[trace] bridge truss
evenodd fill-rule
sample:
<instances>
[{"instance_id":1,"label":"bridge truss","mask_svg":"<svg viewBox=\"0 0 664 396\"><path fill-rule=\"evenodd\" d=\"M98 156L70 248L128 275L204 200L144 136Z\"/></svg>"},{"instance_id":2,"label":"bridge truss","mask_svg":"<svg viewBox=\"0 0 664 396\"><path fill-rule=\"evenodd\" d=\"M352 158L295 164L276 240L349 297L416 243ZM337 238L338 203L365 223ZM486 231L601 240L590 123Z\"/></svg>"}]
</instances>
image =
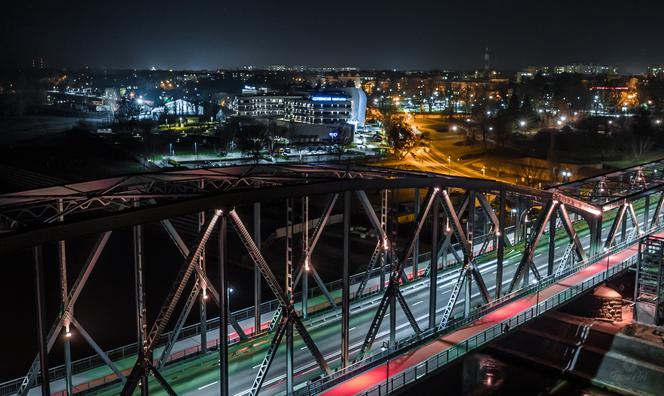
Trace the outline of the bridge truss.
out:
<instances>
[{"instance_id":1,"label":"bridge truss","mask_svg":"<svg viewBox=\"0 0 664 396\"><path fill-rule=\"evenodd\" d=\"M57 342L64 344L67 392L71 395L70 327L74 326L123 384L122 395L131 395L138 386L147 395L150 376L171 395L176 393L160 372L193 307L198 304L203 319L209 295L221 311L220 340L229 339L225 323L233 327L242 341L270 331L273 340L257 372L250 394L258 394L285 334L287 357L287 393L294 390L293 336L296 330L323 374L350 366L351 352L348 338L351 300L362 300L370 275L378 271L380 300L364 341L352 360L361 361L370 351L383 321L389 312L389 345L397 344L396 311L399 306L416 336L425 328L445 332L462 293L466 296L462 315L471 315L470 295L475 287L486 305L542 276L533 262L534 253L548 229L549 241L547 276L561 270L577 257L582 259L614 244L620 230L622 240L637 237L660 222L664 195L664 162L655 162L542 191L493 181L380 168L331 165L265 165L149 173L49 187L0 195L0 257L22 249L33 249L39 353L17 389L20 396L39 383L44 394L49 394L48 355ZM137 359L129 375L123 374L76 319L73 308L115 230L131 229L137 339ZM253 332L247 334L228 311L226 271L228 249L243 249L279 304L268 330L261 329L258 309ZM148 324L144 267L147 258L143 245L146 224L160 224L182 255L181 267L154 321ZM332 310L341 311L341 355L339 361L326 360L302 320L307 315L308 277L313 278ZM343 216L343 248L341 301L335 300L316 270L316 247L335 211ZM354 213L363 213L376 234L376 244L360 283L353 294L349 282L350 228ZM283 262L269 263L261 248L261 208L264 203L284 207L286 249ZM44 261L58 262L61 309L47 332L44 310ZM419 277L429 277L429 317L426 324L417 322L400 288ZM67 245L86 235L99 235L73 284L67 283ZM438 270L457 267L456 281L441 316L436 311ZM406 227L399 225L399 193L412 192L418 197L411 229L401 236ZM521 259L507 290L502 290L505 247L522 249ZM495 291L488 291L486 275L477 267L476 258L490 252L495 255ZM221 394L228 394L228 350L226 342L219 342ZM570 242L564 258L555 268L555 230L562 229ZM209 241L216 239L219 280L207 276ZM186 241L174 221L189 216L196 218L194 237ZM420 271L419 241L430 237L430 261L425 271ZM587 248L581 244L573 218L588 224L591 243ZM310 222L309 199L321 199L325 204L318 218ZM45 260L42 246L53 243L57 248L56 260ZM239 213L253 212L253 236ZM207 350L205 320L201 320L202 353ZM602 237L602 222L613 217L608 235ZM254 283L254 301L261 302L260 280ZM298 286L304 296L300 310L294 298ZM285 281L280 282L273 270L282 266ZM228 228L242 244L228 243ZM644 205L643 218L636 217L635 205ZM296 227L302 235L302 243L293 243ZM157 345L165 345L161 356L154 356ZM626 235L628 221L636 232ZM658 198L653 213L650 197ZM458 263L446 262L450 253ZM171 336L164 339L166 329L172 328ZM412 265L411 279L404 270ZM301 203L301 217L294 208ZM420 203L420 192L426 192Z\"/></svg>"}]
</instances>

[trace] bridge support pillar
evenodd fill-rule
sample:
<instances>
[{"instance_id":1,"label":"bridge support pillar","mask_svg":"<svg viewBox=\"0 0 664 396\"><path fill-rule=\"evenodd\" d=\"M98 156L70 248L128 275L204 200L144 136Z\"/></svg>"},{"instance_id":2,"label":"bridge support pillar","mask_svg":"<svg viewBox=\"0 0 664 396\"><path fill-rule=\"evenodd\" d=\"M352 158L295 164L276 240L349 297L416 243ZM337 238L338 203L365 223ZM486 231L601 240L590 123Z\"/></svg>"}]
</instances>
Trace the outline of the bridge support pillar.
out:
<instances>
[{"instance_id":1,"label":"bridge support pillar","mask_svg":"<svg viewBox=\"0 0 664 396\"><path fill-rule=\"evenodd\" d=\"M206 305L207 291L201 295L199 306L200 330L200 337L201 353L204 354L207 352L207 309ZM205 213L201 211L198 215L198 230L199 234L202 232L205 225ZM205 248L201 253L198 265L204 275L206 273L205 268ZM206 287L202 278L198 281Z\"/></svg>"},{"instance_id":2,"label":"bridge support pillar","mask_svg":"<svg viewBox=\"0 0 664 396\"><path fill-rule=\"evenodd\" d=\"M380 225L382 229L387 236L387 224L388 202L388 194L389 190L384 190L380 192L381 198L381 210ZM380 266L379 277L380 283L379 288L382 292L385 287L385 272L390 263L390 259L389 254L387 250L383 249L380 256Z\"/></svg>"},{"instance_id":3,"label":"bridge support pillar","mask_svg":"<svg viewBox=\"0 0 664 396\"><path fill-rule=\"evenodd\" d=\"M65 378L65 391L67 396L73 396L71 356L70 337L70 318L73 314L73 308L69 313L65 313L64 324L65 329L63 345L64 352ZM66 243L62 240L57 242L57 252L60 277L61 301L63 313L68 305L69 296L67 274ZM59 213L64 213L64 204L62 199L58 199L57 208ZM61 222L64 221L64 217L61 216L57 219Z\"/></svg>"},{"instance_id":4,"label":"bridge support pillar","mask_svg":"<svg viewBox=\"0 0 664 396\"><path fill-rule=\"evenodd\" d=\"M555 241L556 233L556 228L557 216L555 210L551 216L549 220L549 243L548 250L547 273L548 277L554 273L555 259L556 239Z\"/></svg>"},{"instance_id":5,"label":"bridge support pillar","mask_svg":"<svg viewBox=\"0 0 664 396\"><path fill-rule=\"evenodd\" d=\"M464 265L468 265L473 260L474 252L474 236L475 214L476 213L475 204L476 197L475 191L470 190L468 194L469 194L468 208L467 209L468 212L466 228L466 237L470 246L470 250L464 258ZM472 278L471 271L467 271L467 277L465 285L464 314L465 318L469 316L472 309L471 301L472 295Z\"/></svg>"},{"instance_id":6,"label":"bridge support pillar","mask_svg":"<svg viewBox=\"0 0 664 396\"><path fill-rule=\"evenodd\" d=\"M602 240L602 215L596 216L591 219L590 226L591 233L590 240L590 257L595 256L601 252Z\"/></svg>"},{"instance_id":7,"label":"bridge support pillar","mask_svg":"<svg viewBox=\"0 0 664 396\"><path fill-rule=\"evenodd\" d=\"M644 208L643 221L643 228L642 228L646 233L649 228L649 219L650 199L650 195L646 195L644 199L645 204Z\"/></svg>"},{"instance_id":8,"label":"bridge support pillar","mask_svg":"<svg viewBox=\"0 0 664 396\"><path fill-rule=\"evenodd\" d=\"M465 318L469 317L471 310L472 287L472 276L470 271L467 271L464 290L464 316Z\"/></svg>"},{"instance_id":9,"label":"bridge support pillar","mask_svg":"<svg viewBox=\"0 0 664 396\"><path fill-rule=\"evenodd\" d=\"M305 258L308 257L309 251L309 231L309 196L302 197L302 226L303 224L302 233L302 254ZM308 315L308 301L309 285L308 287L309 273L308 262L303 262L304 268L302 272L302 297L301 306L302 316L305 320Z\"/></svg>"},{"instance_id":10,"label":"bridge support pillar","mask_svg":"<svg viewBox=\"0 0 664 396\"><path fill-rule=\"evenodd\" d=\"M506 191L501 189L499 199L499 234L497 240L497 260L495 290L495 298L499 298L502 293L503 270L504 254L504 243L506 236L505 232L506 210Z\"/></svg>"},{"instance_id":11,"label":"bridge support pillar","mask_svg":"<svg viewBox=\"0 0 664 396\"><path fill-rule=\"evenodd\" d=\"M391 223L391 245L388 253L389 257L389 264L388 269L390 274L394 266L396 266L399 259L396 255L397 251L398 225L399 210L398 189L392 189L392 207L390 223ZM396 329L397 325L396 314L396 292L398 291L398 287L393 287L392 290L388 290L390 294L389 296L390 308L390 315L389 330L390 328L389 345L392 346L396 344Z\"/></svg>"},{"instance_id":12,"label":"bridge support pillar","mask_svg":"<svg viewBox=\"0 0 664 396\"><path fill-rule=\"evenodd\" d=\"M439 197L437 195L434 199L432 210L432 225L431 254L429 274L430 283L429 288L429 328L432 329L436 327L437 287L438 263L439 229L440 207Z\"/></svg>"},{"instance_id":13,"label":"bridge support pillar","mask_svg":"<svg viewBox=\"0 0 664 396\"><path fill-rule=\"evenodd\" d=\"M35 286L37 330L39 359L41 382L41 392L43 396L50 396L50 384L48 376L48 349L46 336L45 319L44 273L43 256L43 250L41 245L33 247L33 256L35 268Z\"/></svg>"},{"instance_id":14,"label":"bridge support pillar","mask_svg":"<svg viewBox=\"0 0 664 396\"><path fill-rule=\"evenodd\" d=\"M137 225L132 228L134 261L134 287L135 291L136 313L138 358L141 362L141 374L140 378L141 396L148 396L148 379L147 372L148 368L144 362L152 357L144 355L147 348L147 324L145 302L144 279L144 260L143 237L143 225Z\"/></svg>"},{"instance_id":15,"label":"bridge support pillar","mask_svg":"<svg viewBox=\"0 0 664 396\"><path fill-rule=\"evenodd\" d=\"M254 330L256 334L261 331L261 312L260 310L261 300L262 282L260 270L254 264ZM253 206L253 231L255 244L260 252L261 247L261 202L256 202Z\"/></svg>"},{"instance_id":16,"label":"bridge support pillar","mask_svg":"<svg viewBox=\"0 0 664 396\"><path fill-rule=\"evenodd\" d=\"M227 232L227 218L225 214L220 219L218 231L218 245L219 267L219 300L220 314L219 337L219 363L220 377L219 381L220 389L220 396L229 396L229 389L228 385L229 381L228 364L228 317L229 313L228 304L228 293L226 277Z\"/></svg>"},{"instance_id":17,"label":"bridge support pillar","mask_svg":"<svg viewBox=\"0 0 664 396\"><path fill-rule=\"evenodd\" d=\"M293 277L293 235L294 231L293 220L293 199L289 198L286 202L287 206L286 221L286 251L285 286L286 296L291 306L294 302ZM293 339L293 323L290 317L292 315L296 315L296 313L284 312L289 318L286 325L286 358L287 362L286 389L287 395L291 395L294 390L294 362Z\"/></svg>"},{"instance_id":18,"label":"bridge support pillar","mask_svg":"<svg viewBox=\"0 0 664 396\"><path fill-rule=\"evenodd\" d=\"M412 265L413 281L417 278L419 263L419 234L417 238L416 237L412 258ZM421 208L420 197L420 189L416 187L414 194L414 214L416 219L419 218Z\"/></svg>"},{"instance_id":19,"label":"bridge support pillar","mask_svg":"<svg viewBox=\"0 0 664 396\"><path fill-rule=\"evenodd\" d=\"M343 259L342 282L342 312L341 367L344 368L349 364L349 331L350 309L350 284L349 279L350 239L349 235L350 229L351 203L351 192L347 190L344 194L343 235Z\"/></svg>"}]
</instances>

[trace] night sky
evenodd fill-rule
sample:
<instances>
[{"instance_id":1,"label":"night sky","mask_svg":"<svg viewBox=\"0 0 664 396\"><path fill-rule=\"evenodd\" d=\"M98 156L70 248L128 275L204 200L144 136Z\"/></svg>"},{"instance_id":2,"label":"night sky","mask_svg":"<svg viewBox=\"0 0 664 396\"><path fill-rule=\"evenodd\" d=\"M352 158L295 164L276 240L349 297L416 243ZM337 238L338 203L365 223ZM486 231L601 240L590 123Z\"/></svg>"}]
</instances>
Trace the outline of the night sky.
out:
<instances>
[{"instance_id":1,"label":"night sky","mask_svg":"<svg viewBox=\"0 0 664 396\"><path fill-rule=\"evenodd\" d=\"M640 72L650 64L664 63L662 18L664 2L657 0L628 0L616 1L586 0L531 1L509 0L480 1L416 0L336 0L323 2L307 0L262 0L240 1L206 0L114 1L82 0L53 1L21 0L3 2L0 18L0 63L4 66L25 66L42 56L50 66L93 66L113 68L189 68L194 69L278 64L320 66L354 66L366 68L431 69L470 69L481 66L485 46L490 46L493 67L514 70L533 64L600 63L616 65L626 72Z\"/></svg>"}]
</instances>

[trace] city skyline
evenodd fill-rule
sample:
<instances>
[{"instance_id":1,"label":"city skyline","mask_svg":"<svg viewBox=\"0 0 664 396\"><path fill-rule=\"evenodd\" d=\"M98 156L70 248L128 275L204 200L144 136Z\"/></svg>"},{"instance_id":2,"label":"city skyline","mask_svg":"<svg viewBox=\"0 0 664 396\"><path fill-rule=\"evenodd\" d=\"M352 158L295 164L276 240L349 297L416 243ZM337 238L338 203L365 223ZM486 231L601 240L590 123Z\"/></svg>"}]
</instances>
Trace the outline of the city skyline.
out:
<instances>
[{"instance_id":1,"label":"city skyline","mask_svg":"<svg viewBox=\"0 0 664 396\"><path fill-rule=\"evenodd\" d=\"M483 67L485 47L490 47L492 67L505 70L518 70L530 65L574 64L612 64L625 73L639 73L649 65L664 63L664 59L651 51L664 37L664 33L657 29L656 15L664 11L664 5L643 1L629 2L605 1L602 6L586 0L563 4L538 4L517 0L507 2L498 7L486 1L465 4L419 1L409 2L408 6L395 2L364 2L360 4L342 0L330 5L312 4L298 0L282 4L261 0L252 7L240 3L224 4L207 1L196 1L184 5L170 1L155 4L119 2L112 7L102 4L76 1L57 5L38 0L7 5L2 18L2 44L5 54L0 64L5 67L28 66L34 60L43 59L48 67L104 67L112 69L202 69L233 68L249 65L353 66L362 69L426 69L468 70ZM619 21L618 16L635 16Z\"/></svg>"}]
</instances>

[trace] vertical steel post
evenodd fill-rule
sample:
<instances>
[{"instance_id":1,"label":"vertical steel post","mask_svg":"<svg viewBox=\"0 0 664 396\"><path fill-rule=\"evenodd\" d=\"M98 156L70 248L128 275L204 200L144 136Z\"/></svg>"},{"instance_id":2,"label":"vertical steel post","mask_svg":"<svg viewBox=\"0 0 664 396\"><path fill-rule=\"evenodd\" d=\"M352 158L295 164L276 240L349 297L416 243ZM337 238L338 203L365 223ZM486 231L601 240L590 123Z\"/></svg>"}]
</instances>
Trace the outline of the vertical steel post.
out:
<instances>
[{"instance_id":1,"label":"vertical steel post","mask_svg":"<svg viewBox=\"0 0 664 396\"><path fill-rule=\"evenodd\" d=\"M388 201L388 194L389 190L384 190L380 192L381 200L381 210L380 225L382 229L387 236L387 223ZM384 290L385 284L385 273L386 267L389 263L388 251L389 247L385 246L380 255L380 274L379 279L380 283L379 288L381 291ZM387 242L382 241L384 245Z\"/></svg>"},{"instance_id":2,"label":"vertical steel post","mask_svg":"<svg viewBox=\"0 0 664 396\"><path fill-rule=\"evenodd\" d=\"M556 233L556 227L557 217L556 212L553 212L549 220L549 239L548 254L547 271L547 275L551 275L554 273L555 259L555 253L556 243L555 239Z\"/></svg>"},{"instance_id":3,"label":"vertical steel post","mask_svg":"<svg viewBox=\"0 0 664 396\"><path fill-rule=\"evenodd\" d=\"M621 242L625 242L626 238L627 228L627 219L628 215L627 214L623 216L621 222L622 222L621 227Z\"/></svg>"},{"instance_id":4,"label":"vertical steel post","mask_svg":"<svg viewBox=\"0 0 664 396\"><path fill-rule=\"evenodd\" d=\"M66 335L66 339L64 343L64 347L65 369L66 370L65 377L65 387L66 387L65 391L67 396L73 396L73 387L71 378L72 374L71 363L71 349L69 340Z\"/></svg>"},{"instance_id":5,"label":"vertical steel post","mask_svg":"<svg viewBox=\"0 0 664 396\"><path fill-rule=\"evenodd\" d=\"M429 274L430 283L429 288L429 328L432 329L436 327L437 289L438 261L439 231L440 205L439 198L436 191L432 211L432 217L431 222L432 226L431 243L431 254Z\"/></svg>"},{"instance_id":6,"label":"vertical steel post","mask_svg":"<svg viewBox=\"0 0 664 396\"><path fill-rule=\"evenodd\" d=\"M647 195L644 200L645 201L643 219L643 226L642 228L646 233L649 228L649 219L650 199L650 195Z\"/></svg>"},{"instance_id":7,"label":"vertical steel post","mask_svg":"<svg viewBox=\"0 0 664 396\"><path fill-rule=\"evenodd\" d=\"M497 252L497 261L495 293L495 298L500 298L502 291L503 274L504 252L504 242L507 237L505 233L506 211L506 191L501 189L499 197L499 230Z\"/></svg>"},{"instance_id":8,"label":"vertical steel post","mask_svg":"<svg viewBox=\"0 0 664 396\"><path fill-rule=\"evenodd\" d=\"M286 295L291 305L294 301L293 280L293 198L288 198L286 202L287 206L286 221L286 252L285 287ZM289 315L294 315L297 313L285 312L284 314L289 316L286 328L286 347L287 361L286 390L288 395L292 394L294 390L294 362L293 339L293 323Z\"/></svg>"},{"instance_id":9,"label":"vertical steel post","mask_svg":"<svg viewBox=\"0 0 664 396\"><path fill-rule=\"evenodd\" d=\"M204 354L207 352L207 312L206 308L207 290L206 291L207 285L204 284L204 280L199 277L199 282L202 286L204 291L200 296L199 308L200 328L200 339L201 353ZM205 212L198 212L198 230L199 234L202 232L205 226ZM205 247L199 257L199 263L197 264L205 275Z\"/></svg>"},{"instance_id":10,"label":"vertical steel post","mask_svg":"<svg viewBox=\"0 0 664 396\"><path fill-rule=\"evenodd\" d=\"M41 392L43 396L50 396L50 386L49 377L47 335L45 325L45 301L43 251L42 246L38 245L33 248L33 254L35 269L35 289L37 324L37 330L39 354L39 358L41 382Z\"/></svg>"},{"instance_id":11,"label":"vertical steel post","mask_svg":"<svg viewBox=\"0 0 664 396\"><path fill-rule=\"evenodd\" d=\"M350 310L350 284L349 280L350 240L349 234L350 230L351 202L351 192L347 190L344 194L343 241L343 259L342 282L342 317L341 362L341 367L344 368L349 364L349 332Z\"/></svg>"},{"instance_id":12,"label":"vertical steel post","mask_svg":"<svg viewBox=\"0 0 664 396\"><path fill-rule=\"evenodd\" d=\"M226 277L227 232L227 217L224 213L219 221L218 238L219 270L219 298L220 314L219 337L219 346L220 378L219 382L220 386L220 396L229 396L228 348L228 317L229 313L228 304L228 293Z\"/></svg>"},{"instance_id":13,"label":"vertical steel post","mask_svg":"<svg viewBox=\"0 0 664 396\"><path fill-rule=\"evenodd\" d=\"M418 270L419 264L419 244L420 246L419 239L420 241L419 234L415 241L412 258L412 268L413 280L417 279ZM419 218L421 208L420 197L420 189L416 187L414 197L414 211L415 219Z\"/></svg>"},{"instance_id":14,"label":"vertical steel post","mask_svg":"<svg viewBox=\"0 0 664 396\"><path fill-rule=\"evenodd\" d=\"M302 253L305 258L304 265L305 267L302 273L302 317L306 319L308 314L308 297L309 289L308 285L309 271L309 264L308 260L309 250L309 218L308 214L309 210L309 196L302 197Z\"/></svg>"},{"instance_id":15,"label":"vertical steel post","mask_svg":"<svg viewBox=\"0 0 664 396\"><path fill-rule=\"evenodd\" d=\"M397 263L398 257L396 257L397 247L399 206L398 193L398 189L394 188L392 191L392 206L390 224L391 222L391 238L390 248L388 253L389 257L389 264L388 269L391 274L393 268ZM397 324L396 315L396 294L399 289L395 286L389 292L390 305L389 338L389 345L391 346L395 345L396 339L396 328Z\"/></svg>"},{"instance_id":16,"label":"vertical steel post","mask_svg":"<svg viewBox=\"0 0 664 396\"><path fill-rule=\"evenodd\" d=\"M466 228L466 236L470 247L470 251L468 254L464 254L464 265L468 265L473 258L474 250L474 229L476 196L475 191L468 191L469 196L468 207L468 214ZM467 278L465 284L464 313L464 317L468 317L471 311L472 285L472 276L471 271L467 271Z\"/></svg>"},{"instance_id":17,"label":"vertical steel post","mask_svg":"<svg viewBox=\"0 0 664 396\"><path fill-rule=\"evenodd\" d=\"M64 349L65 381L65 391L67 396L72 396L73 392L72 377L71 355L70 338L70 316L73 315L73 308L64 319L64 327L65 333L63 344ZM67 271L66 248L65 240L57 241L57 249L60 275L61 297L62 310L64 310L68 303L68 288ZM59 213L64 213L63 199L59 199L57 205L57 209ZM64 217L60 215L58 219L60 222L64 221Z\"/></svg>"},{"instance_id":18,"label":"vertical steel post","mask_svg":"<svg viewBox=\"0 0 664 396\"><path fill-rule=\"evenodd\" d=\"M593 217L590 221L590 228L591 232L590 239L590 257L594 256L600 253L601 241L602 225L603 221L602 220L602 215Z\"/></svg>"},{"instance_id":19,"label":"vertical steel post","mask_svg":"<svg viewBox=\"0 0 664 396\"><path fill-rule=\"evenodd\" d=\"M145 355L147 347L147 326L145 302L144 279L144 261L143 238L143 225L136 225L132 227L134 262L134 271L136 311L137 337L137 345L139 349L138 358L142 360L141 389L141 396L148 396L147 368L144 362L152 358ZM137 206L137 201L134 205Z\"/></svg>"},{"instance_id":20,"label":"vertical steel post","mask_svg":"<svg viewBox=\"0 0 664 396\"><path fill-rule=\"evenodd\" d=\"M260 271L256 265L254 265L254 330L256 334L261 331L261 313L260 309L261 301L262 281ZM259 252L261 248L261 202L256 202L253 206L253 224L254 240Z\"/></svg>"},{"instance_id":21,"label":"vertical steel post","mask_svg":"<svg viewBox=\"0 0 664 396\"><path fill-rule=\"evenodd\" d=\"M521 220L523 212L523 208L522 199L519 197L517 197L516 202L517 209L515 218L514 227L514 244L518 244L521 239L522 228L522 224Z\"/></svg>"}]
</instances>

